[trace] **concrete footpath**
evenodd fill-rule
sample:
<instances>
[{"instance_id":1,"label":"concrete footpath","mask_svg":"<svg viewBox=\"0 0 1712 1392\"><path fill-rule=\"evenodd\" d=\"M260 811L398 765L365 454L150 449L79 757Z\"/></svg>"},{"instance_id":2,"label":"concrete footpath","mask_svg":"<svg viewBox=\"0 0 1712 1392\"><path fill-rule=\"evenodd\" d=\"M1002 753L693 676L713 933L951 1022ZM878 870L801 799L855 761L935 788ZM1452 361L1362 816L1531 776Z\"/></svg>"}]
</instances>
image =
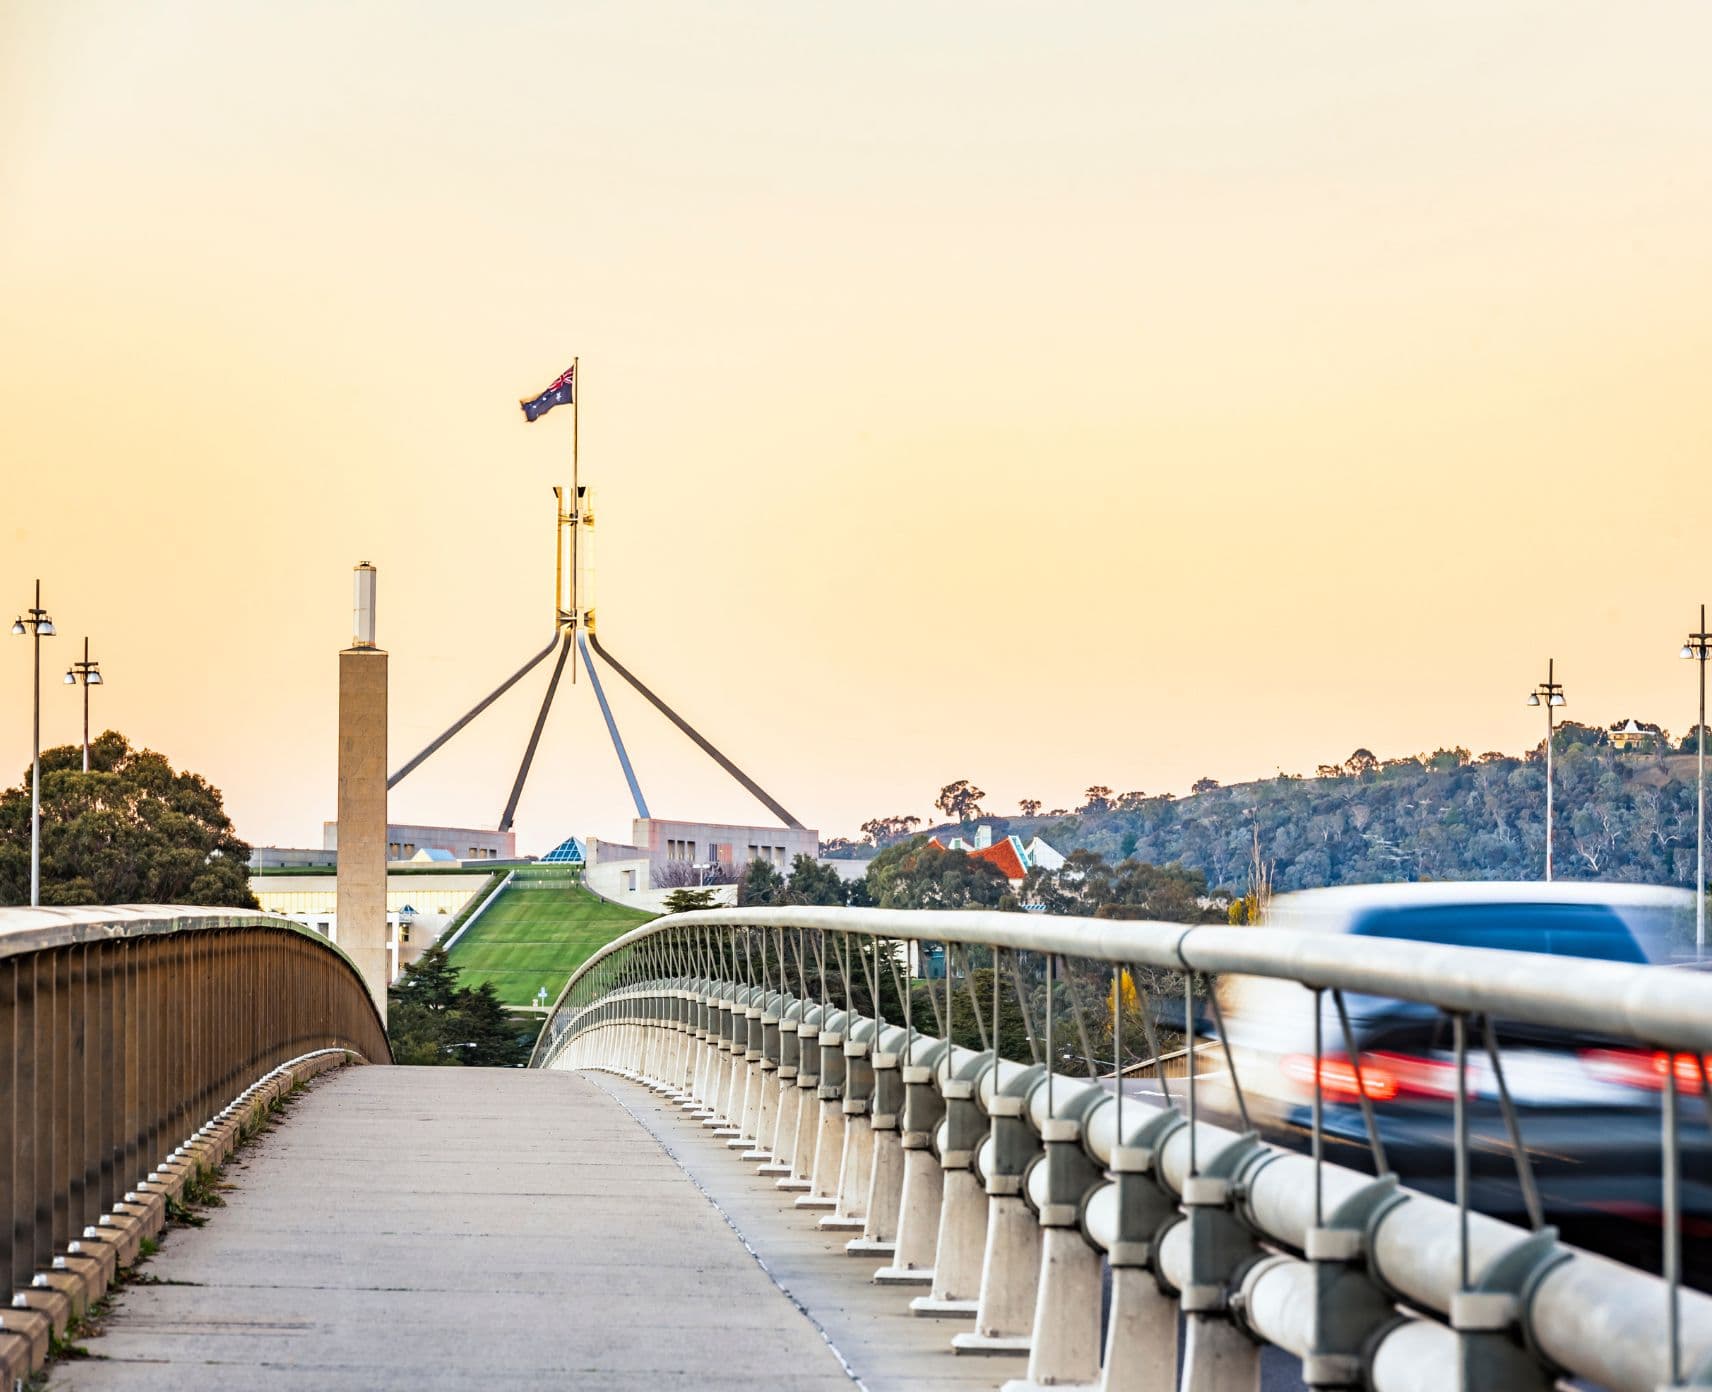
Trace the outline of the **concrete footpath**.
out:
<instances>
[{"instance_id":1,"label":"concrete footpath","mask_svg":"<svg viewBox=\"0 0 1712 1392\"><path fill-rule=\"evenodd\" d=\"M805 1310L868 1392L909 1392L937 1388L990 1392L1005 1380L1024 1376L1026 1358L959 1357L950 1351L951 1336L970 1327L970 1321L917 1317L908 1302L926 1288L875 1285L870 1278L885 1258L853 1258L844 1251L850 1232L824 1233L815 1226L819 1213L795 1209L795 1195L780 1191L710 1131L650 1090L608 1074L587 1075L631 1114L673 1155L690 1181L716 1203L762 1261L771 1276Z\"/></svg>"},{"instance_id":2,"label":"concrete footpath","mask_svg":"<svg viewBox=\"0 0 1712 1392\"><path fill-rule=\"evenodd\" d=\"M48 1386L56 1392L315 1388L322 1392L481 1388L746 1389L770 1383L818 1392L852 1387L842 1362L813 1323L780 1291L718 1211L646 1128L594 1083L576 1073L363 1067L331 1073L294 1101L286 1121L239 1153L225 1174L233 1186L203 1228L174 1230L137 1282L118 1293L102 1333L82 1340L91 1357L58 1364Z\"/></svg>"}]
</instances>

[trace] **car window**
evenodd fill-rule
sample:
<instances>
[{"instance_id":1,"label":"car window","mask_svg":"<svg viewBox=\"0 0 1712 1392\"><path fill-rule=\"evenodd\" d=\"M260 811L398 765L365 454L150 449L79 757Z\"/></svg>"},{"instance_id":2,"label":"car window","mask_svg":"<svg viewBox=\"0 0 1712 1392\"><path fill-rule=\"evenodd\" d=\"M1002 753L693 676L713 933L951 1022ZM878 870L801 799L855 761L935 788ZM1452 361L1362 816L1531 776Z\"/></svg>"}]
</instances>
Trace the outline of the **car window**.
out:
<instances>
[{"instance_id":1,"label":"car window","mask_svg":"<svg viewBox=\"0 0 1712 1392\"><path fill-rule=\"evenodd\" d=\"M1351 928L1357 934L1450 945L1523 951L1618 962L1644 963L1647 959L1626 922L1611 907L1595 904L1463 904L1373 910L1361 916Z\"/></svg>"}]
</instances>

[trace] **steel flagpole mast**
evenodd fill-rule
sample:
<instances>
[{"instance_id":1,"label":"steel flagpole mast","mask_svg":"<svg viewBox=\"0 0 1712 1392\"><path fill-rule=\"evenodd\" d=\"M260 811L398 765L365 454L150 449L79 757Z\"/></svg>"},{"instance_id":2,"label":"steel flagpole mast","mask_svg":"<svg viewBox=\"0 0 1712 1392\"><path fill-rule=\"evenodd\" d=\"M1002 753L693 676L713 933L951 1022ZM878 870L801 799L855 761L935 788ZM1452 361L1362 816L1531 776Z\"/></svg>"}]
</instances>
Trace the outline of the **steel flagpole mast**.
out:
<instances>
[{"instance_id":1,"label":"steel flagpole mast","mask_svg":"<svg viewBox=\"0 0 1712 1392\"><path fill-rule=\"evenodd\" d=\"M580 538L582 511L579 450L580 438L580 406L582 391L578 357L574 355L571 373L572 396L573 446L571 502L570 575L571 624L573 637L580 625L580 600L578 589ZM576 683L577 661L574 641L570 659L572 684Z\"/></svg>"}]
</instances>

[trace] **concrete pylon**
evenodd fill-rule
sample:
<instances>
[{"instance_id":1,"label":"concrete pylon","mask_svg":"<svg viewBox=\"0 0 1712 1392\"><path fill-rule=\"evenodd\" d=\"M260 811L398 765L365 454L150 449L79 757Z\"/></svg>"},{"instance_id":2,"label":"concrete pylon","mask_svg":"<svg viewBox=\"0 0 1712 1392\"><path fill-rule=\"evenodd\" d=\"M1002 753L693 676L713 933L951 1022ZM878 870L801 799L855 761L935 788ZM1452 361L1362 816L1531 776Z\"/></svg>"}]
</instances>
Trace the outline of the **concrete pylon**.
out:
<instances>
[{"instance_id":1,"label":"concrete pylon","mask_svg":"<svg viewBox=\"0 0 1712 1392\"><path fill-rule=\"evenodd\" d=\"M375 644L375 568L364 562L355 568L355 630L352 646L339 654L339 701L336 900L337 942L358 968L384 1021L386 1016L389 967L386 914L387 842L387 748L388 658Z\"/></svg>"}]
</instances>

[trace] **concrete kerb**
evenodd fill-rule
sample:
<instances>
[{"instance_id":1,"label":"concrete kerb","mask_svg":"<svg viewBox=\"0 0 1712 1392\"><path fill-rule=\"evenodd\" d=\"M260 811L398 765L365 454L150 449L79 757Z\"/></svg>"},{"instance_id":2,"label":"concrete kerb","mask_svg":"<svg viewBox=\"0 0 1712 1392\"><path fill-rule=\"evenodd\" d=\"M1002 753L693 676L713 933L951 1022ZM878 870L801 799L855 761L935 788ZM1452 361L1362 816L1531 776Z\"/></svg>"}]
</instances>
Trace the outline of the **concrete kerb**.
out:
<instances>
[{"instance_id":1,"label":"concrete kerb","mask_svg":"<svg viewBox=\"0 0 1712 1392\"><path fill-rule=\"evenodd\" d=\"M365 1061L345 1048L316 1051L284 1063L249 1087L159 1162L147 1177L53 1258L50 1269L35 1273L30 1286L13 1294L9 1307L0 1312L0 1387L14 1389L46 1365L56 1341L66 1341L84 1315L143 1254L143 1242L155 1238L165 1227L172 1205L182 1202L186 1188L212 1175L240 1146L257 1134L270 1111L295 1088L331 1069Z\"/></svg>"}]
</instances>

